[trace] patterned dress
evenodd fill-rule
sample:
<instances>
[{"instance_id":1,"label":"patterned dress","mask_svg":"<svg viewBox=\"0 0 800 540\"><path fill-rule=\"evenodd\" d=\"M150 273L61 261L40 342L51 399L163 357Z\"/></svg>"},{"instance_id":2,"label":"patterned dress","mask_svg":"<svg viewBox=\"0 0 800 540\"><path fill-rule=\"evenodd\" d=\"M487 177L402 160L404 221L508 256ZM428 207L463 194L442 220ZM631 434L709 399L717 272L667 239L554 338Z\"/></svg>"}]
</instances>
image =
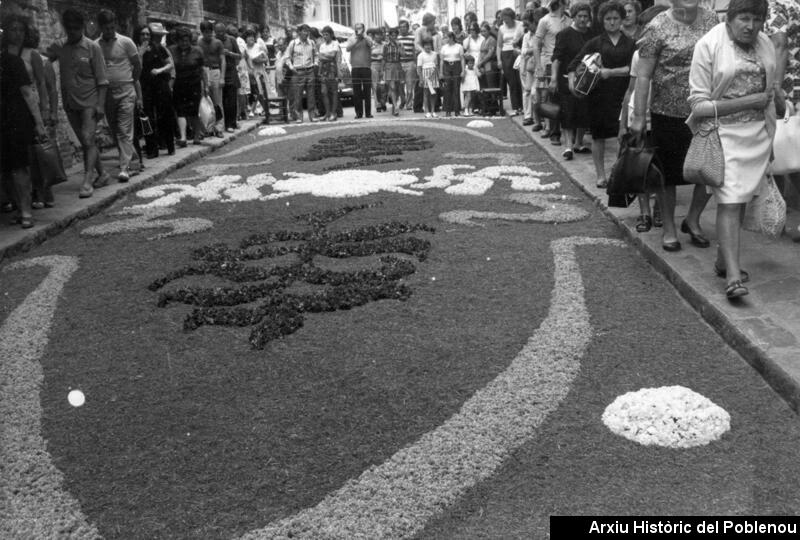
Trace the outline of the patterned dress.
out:
<instances>
[{"instance_id":1,"label":"patterned dress","mask_svg":"<svg viewBox=\"0 0 800 540\"><path fill-rule=\"evenodd\" d=\"M796 103L800 103L800 2L796 0L769 0L769 17L765 25L765 32L769 35L777 33L786 33L789 55L788 64L781 87L791 98Z\"/></svg>"}]
</instances>

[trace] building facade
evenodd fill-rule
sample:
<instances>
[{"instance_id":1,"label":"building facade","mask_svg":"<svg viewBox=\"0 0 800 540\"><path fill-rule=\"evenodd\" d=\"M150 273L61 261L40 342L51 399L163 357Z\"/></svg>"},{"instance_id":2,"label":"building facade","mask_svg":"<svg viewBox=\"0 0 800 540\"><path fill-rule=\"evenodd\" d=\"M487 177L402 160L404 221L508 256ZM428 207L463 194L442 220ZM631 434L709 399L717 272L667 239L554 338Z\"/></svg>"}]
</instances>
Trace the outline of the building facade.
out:
<instances>
[{"instance_id":1,"label":"building facade","mask_svg":"<svg viewBox=\"0 0 800 540\"><path fill-rule=\"evenodd\" d=\"M393 26L397 25L397 0L309 0L306 4L303 20L307 22L318 21L331 21L351 28L357 23L364 23L367 28L380 27L386 25Z\"/></svg>"}]
</instances>

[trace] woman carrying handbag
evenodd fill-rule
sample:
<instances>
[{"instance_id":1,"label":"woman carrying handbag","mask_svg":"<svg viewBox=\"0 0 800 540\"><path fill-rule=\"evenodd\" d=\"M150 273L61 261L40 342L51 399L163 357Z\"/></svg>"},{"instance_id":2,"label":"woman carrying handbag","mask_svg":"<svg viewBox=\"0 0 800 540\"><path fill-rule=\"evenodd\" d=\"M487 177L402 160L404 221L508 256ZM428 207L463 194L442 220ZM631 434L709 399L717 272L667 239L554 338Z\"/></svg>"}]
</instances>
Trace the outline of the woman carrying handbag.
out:
<instances>
[{"instance_id":1,"label":"woman carrying handbag","mask_svg":"<svg viewBox=\"0 0 800 540\"><path fill-rule=\"evenodd\" d=\"M751 278L740 266L740 232L745 205L750 202L763 186L770 157L776 122L774 97L776 61L775 48L767 36L761 32L767 12L767 0L730 0L725 22L719 24L700 39L695 47L689 76L691 115L686 122L696 137L709 120L714 119L722 155L721 186L710 188L718 203L716 223L719 248L714 270L717 275L726 279L725 293L728 300L740 297L749 293L744 284Z\"/></svg>"}]
</instances>

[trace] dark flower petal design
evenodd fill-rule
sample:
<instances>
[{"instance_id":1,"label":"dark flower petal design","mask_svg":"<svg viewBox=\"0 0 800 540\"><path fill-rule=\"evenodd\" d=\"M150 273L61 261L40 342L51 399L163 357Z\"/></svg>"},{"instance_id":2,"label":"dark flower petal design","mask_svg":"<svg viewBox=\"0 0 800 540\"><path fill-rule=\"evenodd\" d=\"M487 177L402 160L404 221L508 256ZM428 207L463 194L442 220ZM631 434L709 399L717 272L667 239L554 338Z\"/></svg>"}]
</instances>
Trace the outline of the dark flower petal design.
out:
<instances>
[{"instance_id":1,"label":"dark flower petal design","mask_svg":"<svg viewBox=\"0 0 800 540\"><path fill-rule=\"evenodd\" d=\"M215 244L194 249L191 254L196 263L171 272L151 283L148 288L155 293L171 282L191 275L212 275L240 285L208 288L187 286L159 293L157 305L164 308L171 302L197 306L184 320L184 329L190 331L205 325L254 326L249 339L253 348L262 349L270 341L292 333L303 326L303 312L327 312L350 309L383 299L406 300L413 294L409 286L399 281L416 271L413 261L388 254L399 253L416 257L420 262L425 260L431 247L429 240L407 235L418 231L434 233L435 229L429 225L391 222L332 232L326 226L351 212L381 205L379 204L351 206L297 216L297 220L306 222L311 228L301 231L284 230L251 235L242 241L239 248L231 248L224 244ZM360 257L381 254L380 268L351 271L335 271L316 267L313 259L318 255L333 258ZM272 258L291 253L297 254L299 263L268 268L247 265L243 262ZM307 294L295 294L285 290L297 282L326 287L322 290ZM298 242L288 246L269 246L277 242Z\"/></svg>"}]
</instances>

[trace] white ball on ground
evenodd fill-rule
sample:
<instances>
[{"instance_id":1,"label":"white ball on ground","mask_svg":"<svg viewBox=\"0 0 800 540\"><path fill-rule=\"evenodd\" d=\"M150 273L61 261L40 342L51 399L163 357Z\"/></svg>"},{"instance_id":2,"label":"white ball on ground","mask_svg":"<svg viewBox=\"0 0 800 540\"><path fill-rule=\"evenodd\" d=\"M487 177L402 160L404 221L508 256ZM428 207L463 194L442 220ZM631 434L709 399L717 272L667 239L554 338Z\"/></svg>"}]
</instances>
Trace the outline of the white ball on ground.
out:
<instances>
[{"instance_id":1,"label":"white ball on ground","mask_svg":"<svg viewBox=\"0 0 800 540\"><path fill-rule=\"evenodd\" d=\"M78 407L82 406L85 402L85 396L82 391L78 390L73 390L68 393L68 402L74 407Z\"/></svg>"}]
</instances>

